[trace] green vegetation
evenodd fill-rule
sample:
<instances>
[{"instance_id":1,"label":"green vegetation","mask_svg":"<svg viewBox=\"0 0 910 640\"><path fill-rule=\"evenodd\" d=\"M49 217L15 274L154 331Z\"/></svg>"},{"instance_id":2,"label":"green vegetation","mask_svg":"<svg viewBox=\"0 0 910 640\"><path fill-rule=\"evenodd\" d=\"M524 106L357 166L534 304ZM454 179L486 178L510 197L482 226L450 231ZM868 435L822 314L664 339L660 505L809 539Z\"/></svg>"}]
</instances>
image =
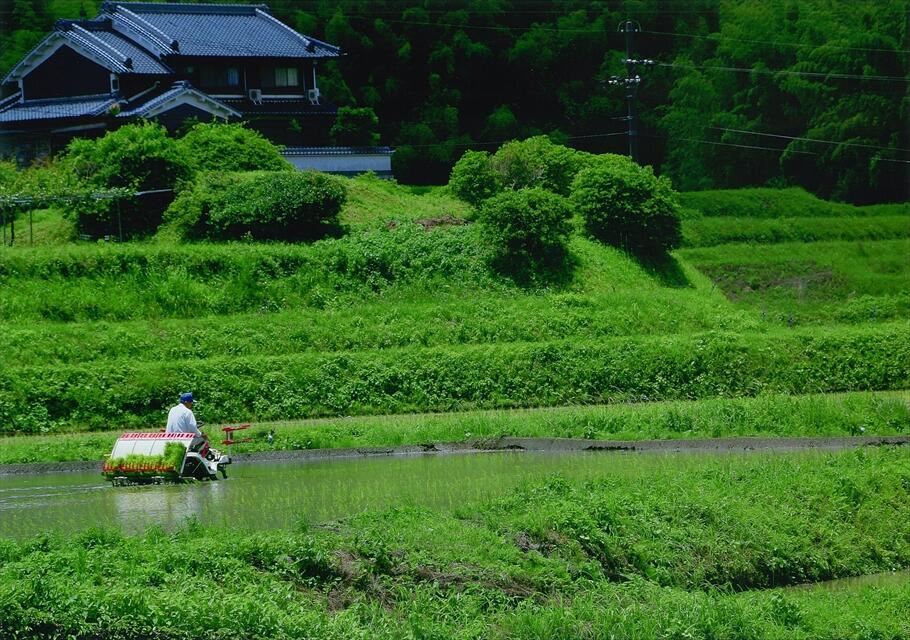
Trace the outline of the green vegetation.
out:
<instances>
[{"instance_id":1,"label":"green vegetation","mask_svg":"<svg viewBox=\"0 0 910 640\"><path fill-rule=\"evenodd\" d=\"M211 236L222 239L290 240L317 239L326 235L326 229L337 227L339 212L347 196L345 184L332 176L316 172L289 172L260 173L245 182L234 183L224 190L221 206L208 209L206 220L197 222L209 227Z\"/></svg>"},{"instance_id":2,"label":"green vegetation","mask_svg":"<svg viewBox=\"0 0 910 640\"><path fill-rule=\"evenodd\" d=\"M274 420L304 416L345 415L648 400L695 399L717 396L748 396L760 393L800 393L857 390L895 390L910 387L910 340L903 322L871 328L830 328L751 335L716 332L701 334L469 346L201 359L178 362L132 362L11 368L0 371L0 422L8 432L156 425L173 389L192 389L212 404L207 419L221 422L240 419Z\"/></svg>"},{"instance_id":3,"label":"green vegetation","mask_svg":"<svg viewBox=\"0 0 910 640\"><path fill-rule=\"evenodd\" d=\"M373 0L366 14L360 0L331 0L303 5L285 0L269 5L276 16L302 32L340 46L347 55L320 68L320 88L329 103L376 112L381 140L398 148L393 158L397 177L407 182L442 183L465 149L543 134L590 151L624 153L628 145L615 118L625 115L624 90L604 84L613 75L625 76L623 39L616 36L616 25L631 18L644 30L634 41L637 53L660 63L641 74L642 156L685 190L776 184L799 185L819 195L856 203L906 200L905 152L910 146L903 103L908 66L904 0L831 4L828 0L780 2L700 0L684 12L659 0L638 0L633 6L581 0L546 7L530 0L504 0L491 7L486 0L464 0L453 6L428 8L395 0ZM99 3L56 0L45 2L14 0L0 18L0 75L4 75L52 29L55 18L77 18L82 7L92 16Z\"/></svg>"},{"instance_id":4,"label":"green vegetation","mask_svg":"<svg viewBox=\"0 0 910 640\"><path fill-rule=\"evenodd\" d=\"M178 141L178 146L190 161L196 171L216 171L227 172L250 171L275 171L290 170L294 169L281 155L280 148L258 133L240 124L198 123L189 129Z\"/></svg>"},{"instance_id":5,"label":"green vegetation","mask_svg":"<svg viewBox=\"0 0 910 640\"><path fill-rule=\"evenodd\" d=\"M611 474L586 482L555 478L526 485L493 502L466 506L451 514L404 506L368 513L323 527L301 524L298 530L249 533L190 525L172 534L156 528L132 538L110 529L95 529L73 536L43 535L19 542L0 541L0 624L11 637L135 638L161 634L171 637L281 637L610 638L668 638L685 628L688 637L745 639L901 637L907 633L908 584L833 592L818 590L743 590L910 567L910 504L906 499L908 451L886 449L831 454L704 458L694 457L647 473Z\"/></svg>"},{"instance_id":6,"label":"green vegetation","mask_svg":"<svg viewBox=\"0 0 910 640\"><path fill-rule=\"evenodd\" d=\"M731 301L739 307L755 309L772 321L789 323L872 322L884 319L900 319L910 317L910 239L843 242L787 243L763 246L759 249L749 245L732 245L681 250L678 255L713 280Z\"/></svg>"},{"instance_id":7,"label":"green vegetation","mask_svg":"<svg viewBox=\"0 0 910 640\"><path fill-rule=\"evenodd\" d=\"M706 217L684 220L682 224L683 247L702 247L745 242L763 244L791 242L810 242L840 240L890 240L910 237L910 215L877 215L866 217L804 217L761 219L742 217Z\"/></svg>"},{"instance_id":8,"label":"green vegetation","mask_svg":"<svg viewBox=\"0 0 910 640\"><path fill-rule=\"evenodd\" d=\"M685 208L697 210L700 214L709 217L732 217L762 219L769 218L834 217L838 216L855 217L867 215L878 215L880 211L893 211L895 204L881 210L871 207L859 207L847 204L823 200L799 188L774 189L770 188L749 188L743 189L696 191L680 193L680 203Z\"/></svg>"},{"instance_id":9,"label":"green vegetation","mask_svg":"<svg viewBox=\"0 0 910 640\"><path fill-rule=\"evenodd\" d=\"M805 396L766 395L750 398L700 400L514 410L483 410L464 412L331 418L255 424L248 433L253 442L234 445L238 453L283 450L396 446L443 442L473 441L478 446L504 436L633 440L732 437L897 435L910 433L910 396L905 392L848 393ZM0 464L90 460L103 460L122 431L0 437ZM206 401L196 408L199 415L207 417ZM266 439L267 432L274 431L274 442L269 444Z\"/></svg>"},{"instance_id":10,"label":"green vegetation","mask_svg":"<svg viewBox=\"0 0 910 640\"><path fill-rule=\"evenodd\" d=\"M353 146L376 146L379 142L378 119L373 109L368 107L358 108L343 106L338 109L335 122L328 133L334 144Z\"/></svg>"},{"instance_id":11,"label":"green vegetation","mask_svg":"<svg viewBox=\"0 0 910 640\"><path fill-rule=\"evenodd\" d=\"M680 221L676 197L668 178L655 176L651 167L642 167L625 156L603 155L590 162L590 166L580 171L572 183L571 192L572 202L583 219L588 233L606 243L626 249L638 256L662 256L679 245L681 240Z\"/></svg>"},{"instance_id":12,"label":"green vegetation","mask_svg":"<svg viewBox=\"0 0 910 640\"><path fill-rule=\"evenodd\" d=\"M532 281L537 273L557 273L565 270L569 237L572 229L570 224L571 210L564 198L541 188L528 188L515 191L503 192L485 201L481 207L477 217L481 232L481 239L490 250L490 261L495 271L512 275L521 281Z\"/></svg>"},{"instance_id":13,"label":"green vegetation","mask_svg":"<svg viewBox=\"0 0 910 640\"><path fill-rule=\"evenodd\" d=\"M109 192L113 190L137 191L142 192L179 189L182 183L193 178L193 165L188 152L169 136L165 128L157 123L145 122L125 126L109 132L97 139L75 138L70 142L60 162L62 172L70 171L80 179L82 188L89 191ZM161 222L161 214L173 196L168 193L155 193L135 198L87 199L72 205L69 210L80 232L96 236L112 233L128 237L146 235L155 232Z\"/></svg>"},{"instance_id":14,"label":"green vegetation","mask_svg":"<svg viewBox=\"0 0 910 640\"><path fill-rule=\"evenodd\" d=\"M448 186L452 193L465 202L475 207L479 206L487 199L495 195L502 189L501 177L492 169L488 152L468 151L464 153L454 166L449 177Z\"/></svg>"},{"instance_id":15,"label":"green vegetation","mask_svg":"<svg viewBox=\"0 0 910 640\"><path fill-rule=\"evenodd\" d=\"M179 474L186 454L186 447L180 442L168 442L165 446L164 452L160 455L151 455L131 454L120 458L108 457L105 461L103 467L103 474L109 478L122 475L130 477L148 477L157 476L162 474L173 475Z\"/></svg>"}]
</instances>

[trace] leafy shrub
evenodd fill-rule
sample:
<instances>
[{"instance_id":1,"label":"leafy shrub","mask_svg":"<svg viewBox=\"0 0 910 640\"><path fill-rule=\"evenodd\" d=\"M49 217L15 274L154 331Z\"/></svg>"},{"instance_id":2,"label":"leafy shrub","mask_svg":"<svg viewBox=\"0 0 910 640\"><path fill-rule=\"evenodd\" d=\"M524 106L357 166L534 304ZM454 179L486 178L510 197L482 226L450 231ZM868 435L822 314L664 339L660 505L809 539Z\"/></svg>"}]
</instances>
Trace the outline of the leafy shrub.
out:
<instances>
[{"instance_id":1,"label":"leafy shrub","mask_svg":"<svg viewBox=\"0 0 910 640\"><path fill-rule=\"evenodd\" d=\"M175 140L169 138L164 127L154 123L141 123L124 126L98 139L75 138L67 147L63 160L81 180L86 191L105 191L113 189L136 191L171 190L178 189L193 173L190 160ZM80 232L96 235L117 232L119 225L127 235L145 234L154 231L161 222L162 213L173 198L170 193L134 198L125 198L120 201L85 199L73 206L69 212L74 218Z\"/></svg>"},{"instance_id":2,"label":"leafy shrub","mask_svg":"<svg viewBox=\"0 0 910 640\"><path fill-rule=\"evenodd\" d=\"M505 187L514 190L533 187L539 187L564 196L568 195L573 180L583 161L583 157L570 148L552 143L546 136L537 136L521 141L512 141L502 146L491 158L491 165Z\"/></svg>"},{"instance_id":3,"label":"leafy shrub","mask_svg":"<svg viewBox=\"0 0 910 640\"><path fill-rule=\"evenodd\" d=\"M209 172L200 175L191 189L184 190L169 207L164 216L165 223L179 235L186 238L233 239L248 237L259 239L308 239L320 237L338 223L338 215L347 197L347 186L339 179L317 172L255 172L233 173Z\"/></svg>"},{"instance_id":4,"label":"leafy shrub","mask_svg":"<svg viewBox=\"0 0 910 640\"><path fill-rule=\"evenodd\" d=\"M571 230L569 222L571 212L564 198L540 188L504 192L486 201L481 208L478 217L484 239L492 251L492 263L498 270L522 276L562 266L566 259L568 238Z\"/></svg>"},{"instance_id":5,"label":"leafy shrub","mask_svg":"<svg viewBox=\"0 0 910 640\"><path fill-rule=\"evenodd\" d=\"M259 133L240 124L201 123L193 126L178 142L178 146L186 155L197 171L250 171L257 170L270 171L293 170L293 166L282 157L279 146L275 145Z\"/></svg>"},{"instance_id":6,"label":"leafy shrub","mask_svg":"<svg viewBox=\"0 0 910 640\"><path fill-rule=\"evenodd\" d=\"M207 238L213 235L210 225L210 217L213 211L222 211L228 204L228 192L235 186L245 184L257 174L251 172L240 173L205 172L198 175L192 186L183 190L171 203L163 215L164 226L176 232L178 236L191 239Z\"/></svg>"},{"instance_id":7,"label":"leafy shrub","mask_svg":"<svg viewBox=\"0 0 910 640\"><path fill-rule=\"evenodd\" d=\"M377 131L379 121L373 109L368 107L360 108L342 106L338 110L336 119L329 133L334 143L340 145L363 146L372 146L378 144L379 138Z\"/></svg>"},{"instance_id":8,"label":"leafy shrub","mask_svg":"<svg viewBox=\"0 0 910 640\"><path fill-rule=\"evenodd\" d=\"M642 167L626 157L606 153L589 167L580 171L572 184L572 199L584 219L587 231L601 241L645 255L659 255L679 245L681 241L681 226L675 194L668 179L654 176L651 167Z\"/></svg>"},{"instance_id":9,"label":"leafy shrub","mask_svg":"<svg viewBox=\"0 0 910 640\"><path fill-rule=\"evenodd\" d=\"M460 199L476 207L480 206L482 202L502 190L501 176L493 170L490 157L487 152L467 151L456 163L451 172L449 180L449 186L453 194Z\"/></svg>"},{"instance_id":10,"label":"leafy shrub","mask_svg":"<svg viewBox=\"0 0 910 640\"><path fill-rule=\"evenodd\" d=\"M248 236L258 239L312 239L325 235L327 230L338 223L338 215L347 197L347 187L338 179L315 171L266 173L257 175L246 181L235 182L225 190L223 206L210 210L207 222L213 235L220 238L239 238Z\"/></svg>"}]
</instances>

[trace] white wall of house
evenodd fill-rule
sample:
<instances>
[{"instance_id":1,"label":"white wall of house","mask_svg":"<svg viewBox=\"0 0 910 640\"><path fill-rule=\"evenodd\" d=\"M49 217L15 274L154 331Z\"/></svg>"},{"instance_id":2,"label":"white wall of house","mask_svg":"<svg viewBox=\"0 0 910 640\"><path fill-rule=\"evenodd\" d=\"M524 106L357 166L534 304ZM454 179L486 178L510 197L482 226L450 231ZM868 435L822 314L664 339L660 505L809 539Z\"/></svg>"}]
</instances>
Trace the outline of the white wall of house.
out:
<instances>
[{"instance_id":1,"label":"white wall of house","mask_svg":"<svg viewBox=\"0 0 910 640\"><path fill-rule=\"evenodd\" d=\"M296 152L292 149L286 149L283 156L296 167L301 170L312 169L329 173L336 173L350 175L372 171L378 174L391 176L391 152L367 153L333 152L329 149L323 152L308 151L304 153Z\"/></svg>"}]
</instances>

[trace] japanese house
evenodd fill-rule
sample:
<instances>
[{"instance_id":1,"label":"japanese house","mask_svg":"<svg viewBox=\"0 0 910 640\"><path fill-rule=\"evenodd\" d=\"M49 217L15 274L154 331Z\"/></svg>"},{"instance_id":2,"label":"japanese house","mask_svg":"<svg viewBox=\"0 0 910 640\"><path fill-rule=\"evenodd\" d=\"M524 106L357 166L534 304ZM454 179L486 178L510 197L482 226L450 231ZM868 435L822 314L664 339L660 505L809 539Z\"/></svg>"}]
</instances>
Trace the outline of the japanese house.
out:
<instances>
[{"instance_id":1,"label":"japanese house","mask_svg":"<svg viewBox=\"0 0 910 640\"><path fill-rule=\"evenodd\" d=\"M318 161L318 149L328 143L328 133L337 110L319 90L319 64L340 56L340 48L295 31L272 16L264 5L178 4L104 2L99 15L91 19L64 20L10 71L0 85L0 154L23 162L58 151L74 136L101 136L108 130L137 119L156 120L173 131L190 119L244 121L277 143L307 148ZM392 151L382 148L387 161Z\"/></svg>"}]
</instances>

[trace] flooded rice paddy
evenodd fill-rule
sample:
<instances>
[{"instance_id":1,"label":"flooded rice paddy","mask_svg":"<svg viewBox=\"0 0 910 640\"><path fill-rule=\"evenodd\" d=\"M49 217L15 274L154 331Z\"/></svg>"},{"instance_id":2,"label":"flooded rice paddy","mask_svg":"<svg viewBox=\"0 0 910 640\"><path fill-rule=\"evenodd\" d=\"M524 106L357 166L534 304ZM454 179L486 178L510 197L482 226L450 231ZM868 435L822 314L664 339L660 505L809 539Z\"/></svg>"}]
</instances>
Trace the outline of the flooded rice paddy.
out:
<instances>
[{"instance_id":1,"label":"flooded rice paddy","mask_svg":"<svg viewBox=\"0 0 910 640\"><path fill-rule=\"evenodd\" d=\"M19 538L43 531L77 531L100 525L118 525L127 533L140 533L153 524L173 528L193 517L201 523L263 529L293 527L302 519L312 523L337 519L369 509L400 505L415 505L445 509L503 494L520 483L558 473L574 479L613 474L638 474L680 458L661 455L647 456L622 453L534 453L498 452L478 454L406 456L270 463L239 463L229 467L229 479L195 484L113 487L96 472L55 473L21 476L0 476L0 536Z\"/></svg>"}]
</instances>

